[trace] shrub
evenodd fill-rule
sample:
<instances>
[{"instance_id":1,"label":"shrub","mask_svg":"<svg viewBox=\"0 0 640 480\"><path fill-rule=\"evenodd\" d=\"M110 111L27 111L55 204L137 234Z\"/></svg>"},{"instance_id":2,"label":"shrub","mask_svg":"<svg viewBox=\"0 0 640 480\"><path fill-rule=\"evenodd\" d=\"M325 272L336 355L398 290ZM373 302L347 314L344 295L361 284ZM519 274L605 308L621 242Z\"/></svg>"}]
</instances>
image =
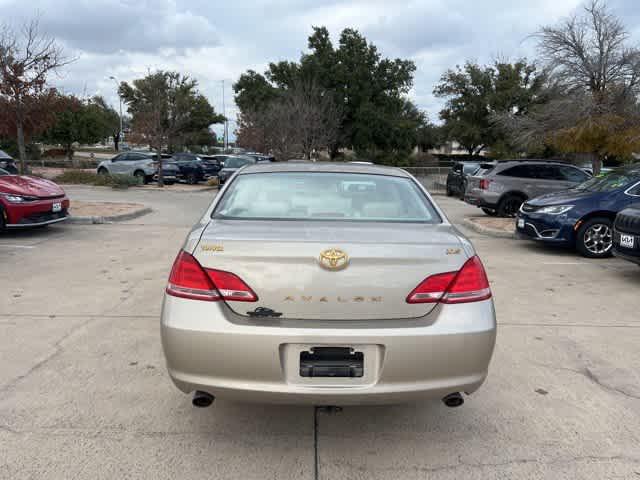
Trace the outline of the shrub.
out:
<instances>
[{"instance_id":1,"label":"shrub","mask_svg":"<svg viewBox=\"0 0 640 480\"><path fill-rule=\"evenodd\" d=\"M219 181L218 177L211 177L211 178L207 180L206 184L209 186L217 186L219 185Z\"/></svg>"},{"instance_id":2,"label":"shrub","mask_svg":"<svg viewBox=\"0 0 640 480\"><path fill-rule=\"evenodd\" d=\"M98 174L81 170L68 170L53 179L54 181L61 184L83 184L101 186L111 186L115 188L127 188L131 186L135 186L140 184L140 180L136 177L127 175L106 175Z\"/></svg>"}]
</instances>

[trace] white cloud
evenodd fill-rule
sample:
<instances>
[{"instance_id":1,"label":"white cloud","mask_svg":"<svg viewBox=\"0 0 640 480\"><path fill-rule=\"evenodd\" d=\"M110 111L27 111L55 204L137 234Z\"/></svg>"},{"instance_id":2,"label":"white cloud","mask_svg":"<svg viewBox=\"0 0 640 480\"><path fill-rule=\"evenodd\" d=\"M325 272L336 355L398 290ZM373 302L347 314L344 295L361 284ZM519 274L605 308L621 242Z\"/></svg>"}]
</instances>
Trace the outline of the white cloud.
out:
<instances>
[{"instance_id":1,"label":"white cloud","mask_svg":"<svg viewBox=\"0 0 640 480\"><path fill-rule=\"evenodd\" d=\"M0 0L0 18L18 23L40 12L42 27L61 41L70 55L79 57L56 82L68 92L93 94L101 93L115 106L118 101L111 75L127 82L154 69L176 70L194 77L217 110L222 111L221 79L226 81L227 114L233 119L237 110L232 103L231 83L249 68L262 72L270 61L297 60L306 47L312 25L327 25L336 43L341 30L347 27L356 28L378 47L383 56L413 59L418 65L411 97L435 119L442 102L431 95L434 85L445 70L470 59L486 63L499 56L513 58L535 55L535 42L526 38L542 25L553 23L571 12L580 4L579 0L532 0L526 3L509 0L486 0L479 2L464 0L415 0L400 2L380 0L238 0L225 2L205 0ZM611 5L638 39L640 35L640 11L635 0L612 0Z\"/></svg>"}]
</instances>

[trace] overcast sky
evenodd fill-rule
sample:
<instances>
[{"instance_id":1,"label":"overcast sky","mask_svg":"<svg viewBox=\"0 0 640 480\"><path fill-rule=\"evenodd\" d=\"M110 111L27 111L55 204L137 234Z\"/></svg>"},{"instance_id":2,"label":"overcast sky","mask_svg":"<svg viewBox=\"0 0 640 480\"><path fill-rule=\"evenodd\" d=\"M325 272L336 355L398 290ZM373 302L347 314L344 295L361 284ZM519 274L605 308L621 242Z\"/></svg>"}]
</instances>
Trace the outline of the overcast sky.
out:
<instances>
[{"instance_id":1,"label":"overcast sky","mask_svg":"<svg viewBox=\"0 0 640 480\"><path fill-rule=\"evenodd\" d=\"M116 86L109 76L128 81L156 69L176 70L195 77L217 111L222 111L222 80L225 80L227 114L234 119L236 114L231 86L241 73L250 68L262 72L270 61L298 59L313 25L328 27L335 41L344 27L358 28L387 57L411 58L418 65L411 97L433 120L437 119L440 102L430 93L442 72L469 59L484 63L496 58L534 57L535 42L527 37L542 25L553 23L570 14L582 3L577 0L430 0L407 1L381 0L190 0L0 0L0 20L15 27L39 14L42 29L58 39L69 55L78 59L54 81L67 93L104 95L112 104L117 105ZM635 42L640 40L640 0L612 0L608 3L625 22Z\"/></svg>"}]
</instances>

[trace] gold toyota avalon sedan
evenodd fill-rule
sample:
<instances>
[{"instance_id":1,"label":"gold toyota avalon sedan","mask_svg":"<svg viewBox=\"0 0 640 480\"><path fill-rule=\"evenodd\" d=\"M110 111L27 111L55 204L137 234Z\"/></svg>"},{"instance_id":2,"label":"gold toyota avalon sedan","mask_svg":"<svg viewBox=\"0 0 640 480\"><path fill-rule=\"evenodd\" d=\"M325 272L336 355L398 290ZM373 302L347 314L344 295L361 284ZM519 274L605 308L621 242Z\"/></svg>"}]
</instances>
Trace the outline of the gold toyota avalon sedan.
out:
<instances>
[{"instance_id":1,"label":"gold toyota avalon sedan","mask_svg":"<svg viewBox=\"0 0 640 480\"><path fill-rule=\"evenodd\" d=\"M446 217L417 179L401 169L354 163L288 163L255 164L242 168L226 183L197 225L191 230L175 260L166 288L161 319L162 344L170 377L181 392L192 393L194 406L209 406L216 396L244 401L326 405L410 402L425 398L438 398L451 408L464 402L462 394L474 393L486 379L497 333L492 295L484 268L471 243L449 223Z\"/></svg>"}]
</instances>

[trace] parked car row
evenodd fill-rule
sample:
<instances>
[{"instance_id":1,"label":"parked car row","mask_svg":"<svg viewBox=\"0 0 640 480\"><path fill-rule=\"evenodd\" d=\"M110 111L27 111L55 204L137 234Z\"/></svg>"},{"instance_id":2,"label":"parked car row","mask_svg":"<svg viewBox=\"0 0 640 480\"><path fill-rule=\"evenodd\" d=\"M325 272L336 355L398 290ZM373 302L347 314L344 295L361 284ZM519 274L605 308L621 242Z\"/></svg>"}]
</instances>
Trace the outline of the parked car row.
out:
<instances>
[{"instance_id":1,"label":"parked car row","mask_svg":"<svg viewBox=\"0 0 640 480\"><path fill-rule=\"evenodd\" d=\"M546 243L575 247L579 253L586 257L600 258L612 255L614 232L614 224L623 225L627 228L625 240L621 247L635 249L635 240L629 240L634 234L635 222L623 220L617 223L616 215L627 208L640 209L640 164L634 164L616 169L604 177L595 177L570 189L540 196L524 202L517 215L516 228L519 235L523 237Z\"/></svg>"},{"instance_id":2,"label":"parked car row","mask_svg":"<svg viewBox=\"0 0 640 480\"><path fill-rule=\"evenodd\" d=\"M594 178L588 170L565 162L541 160L512 160L496 162L459 162L453 165L449 173L446 186L448 195L459 195L468 203L482 209L489 216L516 217L516 231L519 237L544 243L574 248L582 255L589 258L604 258L613 254L640 264L640 163L609 170Z\"/></svg>"},{"instance_id":3,"label":"parked car row","mask_svg":"<svg viewBox=\"0 0 640 480\"><path fill-rule=\"evenodd\" d=\"M184 152L171 155L161 154L163 183L169 184L180 182L195 184L217 177L222 185L238 169L247 164L273 161L273 157L255 153L244 155L229 155L225 154L203 155ZM101 162L97 169L97 174L117 174L132 175L138 177L143 184L158 180L159 171L156 153L150 152L126 152L117 155L111 159Z\"/></svg>"}]
</instances>

